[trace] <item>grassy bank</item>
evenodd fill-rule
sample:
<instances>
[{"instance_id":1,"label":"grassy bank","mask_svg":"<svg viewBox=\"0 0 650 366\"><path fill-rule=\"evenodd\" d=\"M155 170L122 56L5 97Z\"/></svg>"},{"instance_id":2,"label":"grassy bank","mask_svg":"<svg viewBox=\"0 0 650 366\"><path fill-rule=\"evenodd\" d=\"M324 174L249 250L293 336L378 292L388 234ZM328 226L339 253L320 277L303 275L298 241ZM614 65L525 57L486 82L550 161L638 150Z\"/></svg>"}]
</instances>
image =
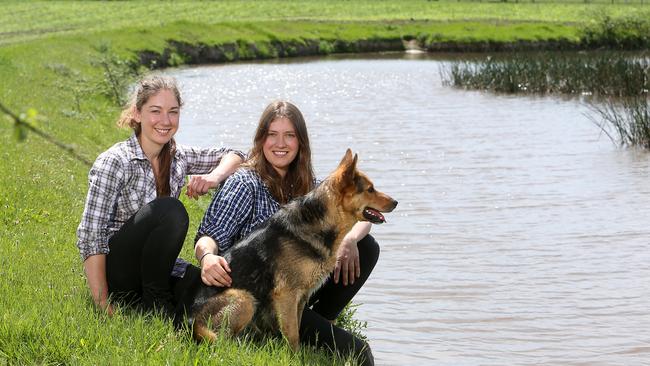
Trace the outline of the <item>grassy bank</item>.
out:
<instances>
[{"instance_id":1,"label":"grassy bank","mask_svg":"<svg viewBox=\"0 0 650 366\"><path fill-rule=\"evenodd\" d=\"M579 44L581 27L606 14L615 18L633 14L647 14L649 7L637 5L575 4L497 4L493 3L336 1L325 4L309 1L285 3L270 1L251 3L230 1L213 3L70 2L2 2L0 14L0 102L18 114L34 107L42 118L37 126L91 160L112 144L127 137L129 133L113 127L119 108L104 90L106 78L97 63L103 58L98 49L109 44L112 56L133 63L155 60L157 67L172 64L215 61L201 58L201 52L222 50L224 60L263 57L290 56L304 48L321 53L364 50L364 45L385 42L390 47L399 47L402 40L420 39L425 46L428 40L453 44L461 42L561 41ZM170 324L122 311L110 320L92 309L75 245L75 231L85 199L87 166L31 133L24 142L17 143L12 122L0 117L0 246L0 361L22 364L184 364L205 363L236 364L269 364L332 363L328 355L310 352L293 355L280 343L240 345L228 341L215 345L196 345L182 333L173 332ZM209 200L186 202L192 220L190 231L195 229ZM189 241L182 256L192 258Z\"/></svg>"}]
</instances>

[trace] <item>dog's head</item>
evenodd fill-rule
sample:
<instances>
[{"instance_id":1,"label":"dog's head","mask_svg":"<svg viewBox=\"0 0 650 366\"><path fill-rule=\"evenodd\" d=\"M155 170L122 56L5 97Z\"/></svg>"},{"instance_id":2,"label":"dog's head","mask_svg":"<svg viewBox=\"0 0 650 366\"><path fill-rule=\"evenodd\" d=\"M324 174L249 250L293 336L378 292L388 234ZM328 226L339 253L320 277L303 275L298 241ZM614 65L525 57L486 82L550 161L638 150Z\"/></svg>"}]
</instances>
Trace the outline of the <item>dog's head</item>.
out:
<instances>
[{"instance_id":1,"label":"dog's head","mask_svg":"<svg viewBox=\"0 0 650 366\"><path fill-rule=\"evenodd\" d=\"M376 190L372 182L367 176L356 168L357 162L357 155L352 153L348 148L337 169L331 174L332 186L340 198L340 205L343 210L354 215L358 221L368 221L372 223L380 224L386 221L381 212L390 212L396 207L398 202L387 195Z\"/></svg>"}]
</instances>

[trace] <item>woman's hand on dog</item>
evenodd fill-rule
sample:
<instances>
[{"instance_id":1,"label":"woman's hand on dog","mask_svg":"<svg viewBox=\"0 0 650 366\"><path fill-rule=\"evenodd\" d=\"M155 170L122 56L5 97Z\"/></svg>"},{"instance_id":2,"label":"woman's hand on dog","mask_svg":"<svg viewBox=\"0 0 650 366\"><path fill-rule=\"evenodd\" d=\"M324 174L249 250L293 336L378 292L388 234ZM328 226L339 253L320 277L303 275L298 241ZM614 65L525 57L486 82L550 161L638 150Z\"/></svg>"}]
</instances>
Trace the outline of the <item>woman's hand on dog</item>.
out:
<instances>
[{"instance_id":1,"label":"woman's hand on dog","mask_svg":"<svg viewBox=\"0 0 650 366\"><path fill-rule=\"evenodd\" d=\"M218 255L218 246L216 241L209 236L203 235L197 241L195 247L195 255L201 267L201 276L202 280L206 285L210 286L229 287L232 282L230 275L229 277L230 267L224 257Z\"/></svg>"},{"instance_id":2,"label":"woman's hand on dog","mask_svg":"<svg viewBox=\"0 0 650 366\"><path fill-rule=\"evenodd\" d=\"M231 271L227 261L221 256L214 254L206 256L202 261L201 266L201 276L202 280L205 284L210 286L227 287L231 286L232 282L229 272Z\"/></svg>"}]
</instances>

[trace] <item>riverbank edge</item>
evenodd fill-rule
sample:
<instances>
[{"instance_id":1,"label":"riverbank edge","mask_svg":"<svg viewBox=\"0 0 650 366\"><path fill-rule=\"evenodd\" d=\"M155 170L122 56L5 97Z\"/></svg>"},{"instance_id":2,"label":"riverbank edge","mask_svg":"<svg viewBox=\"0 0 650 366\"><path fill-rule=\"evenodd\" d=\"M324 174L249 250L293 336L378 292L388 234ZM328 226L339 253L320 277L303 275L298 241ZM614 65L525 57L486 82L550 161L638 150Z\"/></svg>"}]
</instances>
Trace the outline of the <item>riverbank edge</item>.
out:
<instances>
[{"instance_id":1,"label":"riverbank edge","mask_svg":"<svg viewBox=\"0 0 650 366\"><path fill-rule=\"evenodd\" d=\"M356 54L386 52L456 53L524 52L535 51L583 51L595 49L590 47L585 47L579 43L566 39L536 40L520 40L509 42L488 40L480 41L443 41L424 44L401 38L391 39L363 39L352 41L314 39L262 42L233 42L211 45L200 43L193 44L182 41L170 40L162 52L157 52L149 50L136 51L138 63L151 69L160 69L185 65L213 64L242 61L261 60L297 57L324 56L332 54Z\"/></svg>"},{"instance_id":2,"label":"riverbank edge","mask_svg":"<svg viewBox=\"0 0 650 366\"><path fill-rule=\"evenodd\" d=\"M546 51L583 51L612 49L623 51L644 49L648 47L647 31L649 23L605 18L598 22L586 24L573 24L538 22L474 21L447 21L331 22L291 22L291 27L282 22L226 23L215 25L205 25L183 22L177 24L182 30L181 34L174 34L156 47L146 47L133 50L140 65L155 69L184 65L211 64L242 61L352 53L397 52L410 51L434 53L480 53ZM213 39L213 35L222 32L224 25L229 36Z\"/></svg>"},{"instance_id":3,"label":"riverbank edge","mask_svg":"<svg viewBox=\"0 0 650 366\"><path fill-rule=\"evenodd\" d=\"M146 48L133 51L140 64L152 69L157 69L185 65L210 64L242 61L352 53L398 52L411 51L435 53L546 51L588 50L600 47L586 44L580 37L581 27L576 25L542 23L466 22L438 22L414 21L412 22L304 23L300 25L303 29L292 34L282 32L274 33L278 25L272 23L255 25L260 32L250 39L241 38L212 42L204 40L199 36L187 37L175 37L166 39L163 47L156 49Z\"/></svg>"}]
</instances>

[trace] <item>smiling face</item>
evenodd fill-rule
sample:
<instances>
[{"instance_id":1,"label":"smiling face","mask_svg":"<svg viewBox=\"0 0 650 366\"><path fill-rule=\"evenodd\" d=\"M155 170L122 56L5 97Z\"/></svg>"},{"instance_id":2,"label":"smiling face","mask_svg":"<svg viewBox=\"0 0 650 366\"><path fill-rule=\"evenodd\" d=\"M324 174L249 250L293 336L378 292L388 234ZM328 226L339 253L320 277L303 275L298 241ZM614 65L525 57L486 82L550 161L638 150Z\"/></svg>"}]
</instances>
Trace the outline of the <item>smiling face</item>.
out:
<instances>
[{"instance_id":1,"label":"smiling face","mask_svg":"<svg viewBox=\"0 0 650 366\"><path fill-rule=\"evenodd\" d=\"M281 117L272 121L269 126L263 145L263 152L266 159L281 177L285 176L291 163L293 162L297 155L299 150L299 141L293 124L287 117Z\"/></svg>"},{"instance_id":2,"label":"smiling face","mask_svg":"<svg viewBox=\"0 0 650 366\"><path fill-rule=\"evenodd\" d=\"M145 154L149 155L151 153L157 154L167 142L169 142L178 129L179 124L180 106L175 94L170 90L164 89L153 95L143 104L141 108L134 111L134 120L141 125L141 132L138 138Z\"/></svg>"}]
</instances>

